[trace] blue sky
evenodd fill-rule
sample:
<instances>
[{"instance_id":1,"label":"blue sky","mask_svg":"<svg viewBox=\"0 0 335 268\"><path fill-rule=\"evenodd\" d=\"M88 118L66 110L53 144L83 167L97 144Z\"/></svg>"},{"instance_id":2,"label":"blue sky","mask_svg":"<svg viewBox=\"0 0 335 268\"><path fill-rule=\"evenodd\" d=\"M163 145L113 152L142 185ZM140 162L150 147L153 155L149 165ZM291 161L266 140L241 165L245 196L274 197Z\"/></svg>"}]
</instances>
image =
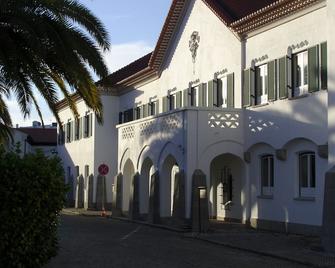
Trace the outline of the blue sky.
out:
<instances>
[{"instance_id":1,"label":"blue sky","mask_svg":"<svg viewBox=\"0 0 335 268\"><path fill-rule=\"evenodd\" d=\"M109 32L112 46L111 51L105 54L105 60L110 71L112 72L153 50L158 38L172 0L82 0L78 0L87 7L102 21ZM31 125L32 120L39 120L36 111L32 111L30 118L24 120L14 98L7 101L14 125L27 126ZM39 95L36 95L41 106L45 123L48 124L54 121L54 119L48 108Z\"/></svg>"}]
</instances>

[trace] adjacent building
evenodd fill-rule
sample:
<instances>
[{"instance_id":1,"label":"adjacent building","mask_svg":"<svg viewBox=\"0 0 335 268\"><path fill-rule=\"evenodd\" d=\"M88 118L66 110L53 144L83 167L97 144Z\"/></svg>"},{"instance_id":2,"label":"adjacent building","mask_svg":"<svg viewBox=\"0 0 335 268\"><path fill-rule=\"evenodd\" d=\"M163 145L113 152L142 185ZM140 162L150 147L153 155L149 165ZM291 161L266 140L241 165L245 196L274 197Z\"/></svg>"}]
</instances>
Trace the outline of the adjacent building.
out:
<instances>
[{"instance_id":1,"label":"adjacent building","mask_svg":"<svg viewBox=\"0 0 335 268\"><path fill-rule=\"evenodd\" d=\"M95 116L79 96L74 95L81 118L75 120L65 100L57 105L63 124L63 131L59 130L58 151L63 160L68 179L74 190L70 197L79 207L94 208L101 192L97 182L99 165L107 163L110 171L106 177L106 206L110 208L113 198L117 199L124 215L128 214L135 198L138 203L138 215L144 219L150 213L150 193L159 193L159 215L162 221L173 217L178 206L174 202L183 202L183 218L191 218L192 200L192 178L195 171L205 174L210 218L247 223L255 227L298 233L318 233L322 224L325 173L334 163L334 114L333 103L335 87L335 70L331 63L334 56L335 43L331 22L335 18L333 0L270 0L248 1L222 0L173 0L155 50L98 82L104 107L104 124L99 126ZM151 179L159 180L155 192Z\"/></svg>"}]
</instances>

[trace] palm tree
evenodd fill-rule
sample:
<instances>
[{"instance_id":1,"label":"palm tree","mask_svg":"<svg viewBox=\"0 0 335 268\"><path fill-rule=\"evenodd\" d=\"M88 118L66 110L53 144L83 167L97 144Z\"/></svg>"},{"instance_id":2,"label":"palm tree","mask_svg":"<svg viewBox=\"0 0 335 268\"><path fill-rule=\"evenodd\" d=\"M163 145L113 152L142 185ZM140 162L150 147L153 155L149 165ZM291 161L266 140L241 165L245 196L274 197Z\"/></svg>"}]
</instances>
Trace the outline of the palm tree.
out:
<instances>
[{"instance_id":1,"label":"palm tree","mask_svg":"<svg viewBox=\"0 0 335 268\"><path fill-rule=\"evenodd\" d=\"M38 103L33 93L34 85L43 97L60 124L60 120L55 106L58 101L57 92L61 91L68 103L75 116L78 116L77 108L71 96L74 91L81 96L88 106L95 112L100 123L103 121L102 106L98 90L90 73L90 68L101 78L107 75L108 71L102 56L102 51L108 50L110 46L108 34L101 21L97 18L84 6L76 0L0 0L0 136L7 132L6 128L12 125L7 107L2 96L14 95L23 114L26 118L30 113L31 107L35 106L43 125L43 117Z\"/></svg>"}]
</instances>

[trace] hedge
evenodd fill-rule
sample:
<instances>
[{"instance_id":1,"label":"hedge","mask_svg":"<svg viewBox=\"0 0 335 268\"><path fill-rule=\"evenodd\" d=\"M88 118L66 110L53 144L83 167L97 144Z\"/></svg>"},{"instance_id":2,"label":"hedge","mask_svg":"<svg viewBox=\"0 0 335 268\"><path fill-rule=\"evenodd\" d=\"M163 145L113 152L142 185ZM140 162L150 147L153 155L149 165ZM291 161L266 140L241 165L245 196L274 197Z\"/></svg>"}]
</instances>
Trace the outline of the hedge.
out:
<instances>
[{"instance_id":1,"label":"hedge","mask_svg":"<svg viewBox=\"0 0 335 268\"><path fill-rule=\"evenodd\" d=\"M50 258L56 255L58 246L57 235L57 229L59 222L59 214L64 205L67 188L64 182L64 173L60 159L56 157L48 158L41 152L20 157L18 153L7 153L0 147L0 267L41 267L47 263Z\"/></svg>"}]
</instances>

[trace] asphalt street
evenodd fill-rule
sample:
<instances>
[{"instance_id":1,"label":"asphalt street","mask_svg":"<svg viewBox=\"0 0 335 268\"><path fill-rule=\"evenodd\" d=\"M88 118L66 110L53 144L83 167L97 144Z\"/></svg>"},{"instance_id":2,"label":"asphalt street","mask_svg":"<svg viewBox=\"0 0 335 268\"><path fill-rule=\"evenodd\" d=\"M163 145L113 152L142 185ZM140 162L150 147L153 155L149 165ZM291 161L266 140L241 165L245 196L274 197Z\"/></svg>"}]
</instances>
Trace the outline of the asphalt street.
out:
<instances>
[{"instance_id":1,"label":"asphalt street","mask_svg":"<svg viewBox=\"0 0 335 268\"><path fill-rule=\"evenodd\" d=\"M194 267L244 267L269 267L273 268L280 267L305 267L294 263L220 246L198 240L185 237L184 234L174 232L126 222L103 218L62 215L61 224L59 230L60 244L60 248L58 256L51 260L47 268L51 268L60 267L64 268L69 267L73 268L78 267L82 268L95 267L121 267L138 268L179 267L183 268Z\"/></svg>"}]
</instances>

